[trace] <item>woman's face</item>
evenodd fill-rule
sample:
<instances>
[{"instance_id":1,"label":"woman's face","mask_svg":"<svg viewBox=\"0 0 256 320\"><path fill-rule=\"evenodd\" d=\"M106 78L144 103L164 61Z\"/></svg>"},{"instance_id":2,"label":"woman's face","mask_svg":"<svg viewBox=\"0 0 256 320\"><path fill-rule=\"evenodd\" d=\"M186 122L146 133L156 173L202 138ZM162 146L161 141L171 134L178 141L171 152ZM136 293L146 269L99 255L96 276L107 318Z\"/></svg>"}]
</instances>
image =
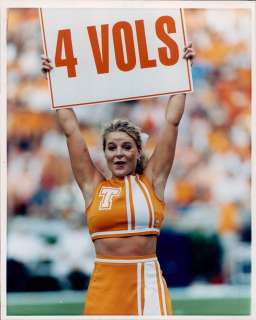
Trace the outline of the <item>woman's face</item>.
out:
<instances>
[{"instance_id":1,"label":"woman's face","mask_svg":"<svg viewBox=\"0 0 256 320\"><path fill-rule=\"evenodd\" d=\"M124 132L110 132L106 137L106 142L105 155L107 162L107 164L114 177L123 177L131 174L135 174L137 162L140 156L140 152L138 151L137 146L133 138Z\"/></svg>"}]
</instances>

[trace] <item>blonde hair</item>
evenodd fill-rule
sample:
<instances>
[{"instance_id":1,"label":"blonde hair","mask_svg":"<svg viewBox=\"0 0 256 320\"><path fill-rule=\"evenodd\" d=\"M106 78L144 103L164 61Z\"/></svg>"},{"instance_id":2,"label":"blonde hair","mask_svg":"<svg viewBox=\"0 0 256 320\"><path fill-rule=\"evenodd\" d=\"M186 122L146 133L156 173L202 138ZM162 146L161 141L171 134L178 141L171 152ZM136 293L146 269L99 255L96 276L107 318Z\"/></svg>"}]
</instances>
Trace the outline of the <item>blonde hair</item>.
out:
<instances>
[{"instance_id":1,"label":"blonde hair","mask_svg":"<svg viewBox=\"0 0 256 320\"><path fill-rule=\"evenodd\" d=\"M103 149L105 152L106 146L106 138L109 133L114 132L123 132L130 136L135 141L137 148L141 155L137 162L135 173L140 174L142 174L145 168L146 162L146 158L143 152L142 147L141 131L140 128L133 124L131 121L127 120L116 119L106 125L103 132L102 137Z\"/></svg>"}]
</instances>

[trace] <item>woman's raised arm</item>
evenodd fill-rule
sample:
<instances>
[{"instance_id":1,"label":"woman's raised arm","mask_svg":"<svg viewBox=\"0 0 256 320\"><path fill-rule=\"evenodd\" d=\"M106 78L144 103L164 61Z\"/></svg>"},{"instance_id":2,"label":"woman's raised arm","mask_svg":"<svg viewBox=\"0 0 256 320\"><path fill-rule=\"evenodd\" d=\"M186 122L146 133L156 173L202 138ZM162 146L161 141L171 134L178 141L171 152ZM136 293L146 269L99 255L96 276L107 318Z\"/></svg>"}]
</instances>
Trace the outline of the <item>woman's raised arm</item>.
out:
<instances>
[{"instance_id":1,"label":"woman's raised arm","mask_svg":"<svg viewBox=\"0 0 256 320\"><path fill-rule=\"evenodd\" d=\"M97 170L90 156L89 151L82 135L80 131L79 125L75 114L72 109L60 109L56 111L57 117L58 122L64 134L65 134L71 163L72 170L76 180L84 196L87 195L91 195L99 181L100 181L104 178L102 174Z\"/></svg>"},{"instance_id":2,"label":"woman's raised arm","mask_svg":"<svg viewBox=\"0 0 256 320\"><path fill-rule=\"evenodd\" d=\"M177 94L170 97L167 104L165 114L165 121L161 130L159 134L156 146L154 151L145 169L145 174L150 180L158 197L163 200L166 183L172 167L175 151L178 132L178 127L183 114L185 106L186 94ZM184 48L184 59L193 59L195 55L194 51L191 43L188 46Z\"/></svg>"},{"instance_id":3,"label":"woman's raised arm","mask_svg":"<svg viewBox=\"0 0 256 320\"><path fill-rule=\"evenodd\" d=\"M96 186L104 177L97 169L94 164L91 158L85 141L82 135L80 130L78 121L75 114L73 110L69 108L64 109L58 109L56 112L57 120L66 138L73 173L76 180L84 196L90 197ZM48 57L42 56L42 72L45 73L50 72L52 68L50 59Z\"/></svg>"}]
</instances>

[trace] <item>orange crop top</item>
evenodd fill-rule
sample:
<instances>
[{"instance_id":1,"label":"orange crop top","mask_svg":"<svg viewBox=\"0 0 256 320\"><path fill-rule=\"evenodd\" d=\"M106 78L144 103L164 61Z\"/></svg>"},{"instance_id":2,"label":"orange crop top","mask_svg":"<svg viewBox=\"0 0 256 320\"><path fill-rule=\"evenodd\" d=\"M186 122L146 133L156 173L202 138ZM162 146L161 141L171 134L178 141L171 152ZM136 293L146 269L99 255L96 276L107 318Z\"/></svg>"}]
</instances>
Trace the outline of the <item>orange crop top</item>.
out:
<instances>
[{"instance_id":1,"label":"orange crop top","mask_svg":"<svg viewBox=\"0 0 256 320\"><path fill-rule=\"evenodd\" d=\"M164 216L164 202L157 198L151 184L145 175L131 175L123 178L113 178L108 180L104 180L99 183L97 187L90 206L86 209L87 217L87 222L90 234L93 240L100 238L121 237L136 235L147 235L151 234L156 235L160 234L160 229Z\"/></svg>"}]
</instances>

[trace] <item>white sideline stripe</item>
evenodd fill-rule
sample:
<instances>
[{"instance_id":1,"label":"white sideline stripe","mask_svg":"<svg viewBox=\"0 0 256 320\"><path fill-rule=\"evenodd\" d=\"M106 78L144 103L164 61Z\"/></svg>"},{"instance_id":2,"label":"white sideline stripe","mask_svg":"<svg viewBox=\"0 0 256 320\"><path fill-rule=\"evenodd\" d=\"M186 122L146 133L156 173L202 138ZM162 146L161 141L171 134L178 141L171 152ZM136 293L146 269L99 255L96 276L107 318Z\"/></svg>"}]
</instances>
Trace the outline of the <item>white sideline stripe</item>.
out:
<instances>
[{"instance_id":1,"label":"white sideline stripe","mask_svg":"<svg viewBox=\"0 0 256 320\"><path fill-rule=\"evenodd\" d=\"M128 179L129 178L125 177L125 195L126 207L127 215L128 231L132 230L131 229L131 215L130 198L130 193Z\"/></svg>"},{"instance_id":2,"label":"white sideline stripe","mask_svg":"<svg viewBox=\"0 0 256 320\"><path fill-rule=\"evenodd\" d=\"M162 300L164 312L164 315L167 315L167 310L166 305L165 294L163 280L161 273L161 271L159 263L157 262L156 264L157 266L159 277L161 290Z\"/></svg>"},{"instance_id":3,"label":"white sideline stripe","mask_svg":"<svg viewBox=\"0 0 256 320\"><path fill-rule=\"evenodd\" d=\"M145 229L133 230L122 230L112 231L96 232L91 234L92 237L100 235L107 235L111 234L115 235L120 234L135 233L139 233L138 234L143 232L150 231L154 231L158 233L160 233L159 229L157 228L143 228Z\"/></svg>"},{"instance_id":4,"label":"white sideline stripe","mask_svg":"<svg viewBox=\"0 0 256 320\"><path fill-rule=\"evenodd\" d=\"M154 225L155 214L154 210L154 206L153 206L150 194L146 186L140 178L141 177L137 176L138 180L141 184L141 185L143 188L148 198L152 214L152 222L151 227L155 226Z\"/></svg>"},{"instance_id":5,"label":"white sideline stripe","mask_svg":"<svg viewBox=\"0 0 256 320\"><path fill-rule=\"evenodd\" d=\"M157 257L151 257L153 258L137 259L117 259L101 258L95 258L95 262L102 262L109 263L107 262L114 263L128 263L126 264L133 263L141 263L146 262L157 261Z\"/></svg>"},{"instance_id":6,"label":"white sideline stripe","mask_svg":"<svg viewBox=\"0 0 256 320\"><path fill-rule=\"evenodd\" d=\"M202 300L202 301L211 299L215 303L215 299L231 300L237 303L241 302L241 299L250 299L250 287L224 285L204 285L200 291L194 290L194 286L187 288L176 288L168 289L169 293L174 301L193 301L193 303L197 303L198 300ZM62 290L63 291L53 292L18 292L7 293L7 306L30 306L34 304L39 305L51 305L56 303L59 304L60 300L67 304L72 303L76 303L80 304L83 300L86 292L84 290L80 291Z\"/></svg>"},{"instance_id":7,"label":"white sideline stripe","mask_svg":"<svg viewBox=\"0 0 256 320\"><path fill-rule=\"evenodd\" d=\"M137 265L137 303L138 315L142 315L142 311L141 298L141 277L142 265L143 264L139 263Z\"/></svg>"}]
</instances>

